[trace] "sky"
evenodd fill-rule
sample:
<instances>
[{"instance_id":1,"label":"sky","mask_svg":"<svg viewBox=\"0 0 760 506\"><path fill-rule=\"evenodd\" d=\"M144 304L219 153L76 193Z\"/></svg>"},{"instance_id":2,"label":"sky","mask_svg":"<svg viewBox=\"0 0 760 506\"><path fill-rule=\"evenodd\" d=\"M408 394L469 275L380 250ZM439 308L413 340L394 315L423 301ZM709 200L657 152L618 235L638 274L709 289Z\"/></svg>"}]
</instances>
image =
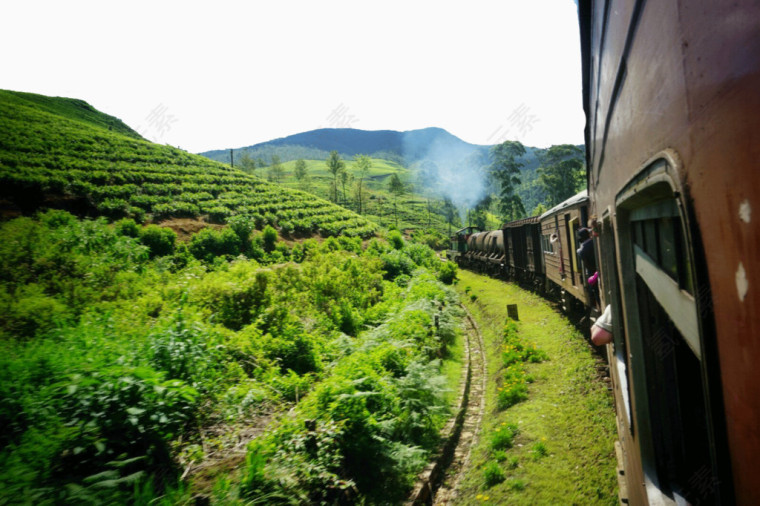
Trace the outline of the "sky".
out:
<instances>
[{"instance_id":1,"label":"sky","mask_svg":"<svg viewBox=\"0 0 760 506\"><path fill-rule=\"evenodd\" d=\"M406 130L438 126L473 144L490 144L516 139L529 146L542 147L564 143L583 144L584 117L582 109L580 48L576 5L573 0L365 1L159 1L27 1L3 2L0 38L0 88L82 99L104 112L116 116L149 139L193 152L242 147L317 128L344 128Z\"/></svg>"}]
</instances>

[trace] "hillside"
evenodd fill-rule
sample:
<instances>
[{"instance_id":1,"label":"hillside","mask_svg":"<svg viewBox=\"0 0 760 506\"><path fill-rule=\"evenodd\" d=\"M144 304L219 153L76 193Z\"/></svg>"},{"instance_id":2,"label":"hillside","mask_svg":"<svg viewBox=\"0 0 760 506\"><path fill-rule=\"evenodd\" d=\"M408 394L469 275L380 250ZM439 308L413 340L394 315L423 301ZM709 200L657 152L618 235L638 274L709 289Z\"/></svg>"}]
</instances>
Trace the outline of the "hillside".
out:
<instances>
[{"instance_id":1,"label":"hillside","mask_svg":"<svg viewBox=\"0 0 760 506\"><path fill-rule=\"evenodd\" d=\"M351 212L309 194L271 184L236 169L181 150L148 142L117 119L99 112L83 101L0 90L0 207L5 215L29 214L41 208L62 208L79 215L93 216L103 215L112 219L132 217L139 221L159 222L171 218L192 218L205 222L224 223L233 215L249 216L259 228L267 222L298 234L347 235L371 236L377 226Z\"/></svg>"},{"instance_id":2,"label":"hillside","mask_svg":"<svg viewBox=\"0 0 760 506\"><path fill-rule=\"evenodd\" d=\"M82 101L0 91L0 316L0 504L259 504L275 502L310 504L403 502L413 481L437 450L438 436L452 414L464 359L460 328L463 316L450 285L457 269L424 245L405 242L398 230L388 234L389 241L360 239L374 234L377 226L352 212L305 192L285 188L197 155L147 142L117 119L100 113ZM182 243L167 222L192 221L195 233Z\"/></svg>"},{"instance_id":3,"label":"hillside","mask_svg":"<svg viewBox=\"0 0 760 506\"><path fill-rule=\"evenodd\" d=\"M352 159L345 160L347 177L345 187L339 182L337 204L360 214L384 227L396 227L401 230L414 231L436 231L447 235L449 227L447 222L444 203L439 195L426 192L419 184L415 170L407 168L392 161L379 158L371 158L372 165L362 182L360 205L358 186L361 175ZM328 200L334 199L332 191L333 177L328 171L324 160L305 160L307 179L300 182L295 175L295 161L282 163L283 172L276 182L285 187L303 190ZM396 198L388 189L390 179L395 173L406 186L407 191ZM264 177L270 177L270 169L255 169L255 174ZM459 220L457 216L452 224L458 226Z\"/></svg>"},{"instance_id":4,"label":"hillside","mask_svg":"<svg viewBox=\"0 0 760 506\"><path fill-rule=\"evenodd\" d=\"M30 107L87 124L91 126L104 128L110 131L122 134L132 138L144 140L138 133L125 124L119 119L99 111L83 100L59 97L50 97L31 93L19 92L2 92L2 100L23 107Z\"/></svg>"},{"instance_id":5,"label":"hillside","mask_svg":"<svg viewBox=\"0 0 760 506\"><path fill-rule=\"evenodd\" d=\"M368 154L374 158L391 162L410 169L407 180L415 183L415 192L418 198L422 195L431 195L437 198L448 198L463 212L474 207L484 196L495 191L488 176L489 152L492 146L470 144L440 128L429 128L402 132L390 130L371 131L344 128L313 130L249 146L233 149L233 161L237 165L246 155L256 162L259 168L267 166L275 155L285 162L301 159L322 163L333 149L338 151L344 159L349 160L358 154ZM537 184L537 171L544 149L526 146L526 154L518 161L524 165L521 169L521 182L517 190L528 213L545 198L545 194ZM200 154L211 159L230 164L230 149L204 152Z\"/></svg>"}]
</instances>

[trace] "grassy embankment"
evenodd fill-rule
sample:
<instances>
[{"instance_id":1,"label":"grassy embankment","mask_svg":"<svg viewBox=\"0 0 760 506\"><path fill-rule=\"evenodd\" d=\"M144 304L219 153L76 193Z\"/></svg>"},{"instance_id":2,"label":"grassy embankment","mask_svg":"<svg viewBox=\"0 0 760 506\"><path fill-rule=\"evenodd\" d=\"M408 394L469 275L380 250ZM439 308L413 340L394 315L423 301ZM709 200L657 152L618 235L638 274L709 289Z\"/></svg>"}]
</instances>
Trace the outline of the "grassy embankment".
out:
<instances>
[{"instance_id":1,"label":"grassy embankment","mask_svg":"<svg viewBox=\"0 0 760 506\"><path fill-rule=\"evenodd\" d=\"M465 504L617 504L614 449L615 423L611 396L596 375L594 354L582 335L542 299L513 285L460 270L457 287L468 309L479 324L487 349L489 382L487 390L486 411L479 441L473 451L469 468L463 479L458 501ZM528 384L528 399L502 411L497 406L498 388L502 386L502 335L507 315L506 304L518 304L520 320L517 324L517 334L524 343L533 343L548 354L549 359L541 363L526 363L526 373L533 382ZM492 448L494 434L509 424L517 425L517 434L505 456ZM500 469L505 480L488 487L486 483L486 468L491 468L491 479Z\"/></svg>"}]
</instances>

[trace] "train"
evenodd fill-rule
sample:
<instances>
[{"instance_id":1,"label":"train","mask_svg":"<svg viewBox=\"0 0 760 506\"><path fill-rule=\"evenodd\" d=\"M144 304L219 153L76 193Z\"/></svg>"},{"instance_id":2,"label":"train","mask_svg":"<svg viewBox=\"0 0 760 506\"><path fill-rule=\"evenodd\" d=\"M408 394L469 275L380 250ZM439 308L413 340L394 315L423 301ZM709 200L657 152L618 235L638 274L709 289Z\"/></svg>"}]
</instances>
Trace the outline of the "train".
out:
<instances>
[{"instance_id":1,"label":"train","mask_svg":"<svg viewBox=\"0 0 760 506\"><path fill-rule=\"evenodd\" d=\"M598 217L601 235L595 240L600 264L600 298L612 311L614 342L607 346L617 414L620 456L622 463L621 494L632 504L760 504L760 367L760 314L758 252L760 233L751 209L760 209L760 31L760 4L757 0L672 2L665 0L581 0L578 5L583 74L583 105L586 117L585 137L590 213Z\"/></svg>"},{"instance_id":2,"label":"train","mask_svg":"<svg viewBox=\"0 0 760 506\"><path fill-rule=\"evenodd\" d=\"M504 279L513 280L550 298L560 301L562 309L580 322L589 322L600 313L598 290L588 279L594 272L584 267L577 251L582 243L578 236L580 231L587 230L591 216L588 192L584 190L538 216L520 219L503 224L498 230L484 231L472 226L460 229L451 236L451 245L446 255L461 267L473 270Z\"/></svg>"},{"instance_id":3,"label":"train","mask_svg":"<svg viewBox=\"0 0 760 506\"><path fill-rule=\"evenodd\" d=\"M536 286L540 291L560 293L565 308L573 304L585 310L592 321L608 305L612 313L613 341L603 347L609 362L618 433L615 449L619 464L620 501L627 504L760 504L760 311L760 229L757 225L760 196L760 6L758 0L672 2L665 0L578 0L588 189L540 216L506 224L497 231L482 231L467 227L452 236L451 256L464 268L475 268ZM598 235L593 242L599 277L592 291L576 253L578 228L595 218Z\"/></svg>"}]
</instances>

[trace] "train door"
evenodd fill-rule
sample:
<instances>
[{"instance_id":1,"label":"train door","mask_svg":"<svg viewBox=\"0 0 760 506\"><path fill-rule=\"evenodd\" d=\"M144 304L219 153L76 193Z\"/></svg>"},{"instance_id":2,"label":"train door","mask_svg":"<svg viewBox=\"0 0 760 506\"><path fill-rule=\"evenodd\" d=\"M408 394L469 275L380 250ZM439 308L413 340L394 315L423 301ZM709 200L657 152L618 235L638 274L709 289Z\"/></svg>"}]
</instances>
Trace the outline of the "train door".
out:
<instances>
[{"instance_id":1,"label":"train door","mask_svg":"<svg viewBox=\"0 0 760 506\"><path fill-rule=\"evenodd\" d=\"M570 222L570 215L566 213L565 218L565 244L567 244L567 261L568 265L567 266L570 270L570 284L575 284L575 263L573 262L573 258L575 250L572 246L576 243L573 237L573 231Z\"/></svg>"},{"instance_id":2,"label":"train door","mask_svg":"<svg viewBox=\"0 0 760 506\"><path fill-rule=\"evenodd\" d=\"M571 218L571 214L566 214L565 219L567 242L569 249L568 253L570 268L571 285L576 285L576 278L575 273L580 271L579 270L576 251L577 249L575 237L576 237L576 232L578 228L578 216Z\"/></svg>"},{"instance_id":3,"label":"train door","mask_svg":"<svg viewBox=\"0 0 760 506\"><path fill-rule=\"evenodd\" d=\"M716 503L719 451L715 446L720 439L720 422L714 415L722 412L722 402L710 395L709 374L704 355L705 346L695 281L694 256L684 208L670 176L670 167L664 160L646 171L642 178L628 186L617 198L617 221L622 303L625 314L625 330L633 380L634 416L649 502Z\"/></svg>"}]
</instances>

